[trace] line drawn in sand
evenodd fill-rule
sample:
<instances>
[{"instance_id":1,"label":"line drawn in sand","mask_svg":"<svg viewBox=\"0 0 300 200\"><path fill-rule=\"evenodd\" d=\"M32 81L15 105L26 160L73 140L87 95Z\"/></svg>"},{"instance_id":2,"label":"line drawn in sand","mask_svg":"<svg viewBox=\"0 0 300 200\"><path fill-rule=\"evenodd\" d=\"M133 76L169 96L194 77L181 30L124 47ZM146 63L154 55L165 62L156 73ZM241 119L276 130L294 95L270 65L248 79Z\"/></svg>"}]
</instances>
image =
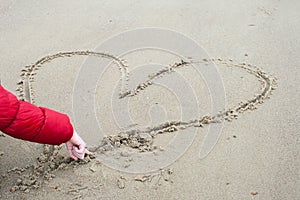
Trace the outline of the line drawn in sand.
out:
<instances>
[{"instance_id":1,"label":"line drawn in sand","mask_svg":"<svg viewBox=\"0 0 300 200\"><path fill-rule=\"evenodd\" d=\"M272 92L276 87L276 78L266 73L261 69L250 64L242 63L237 63L232 60L214 59L203 59L197 63L205 64L213 62L220 66L240 68L253 75L260 81L261 87L257 95L231 108L221 111L217 114L211 116L207 115L197 119L191 119L188 121L171 121L160 124L156 126L143 129L133 129L122 131L118 133L104 137L102 143L90 150L100 154L122 148L123 147L133 149L137 152L153 152L159 149L152 142L156 139L157 135L187 129L191 127L202 127L214 123L218 123L224 120L229 121L233 120L246 111L256 109L258 105L263 103L266 99L270 98ZM39 69L46 63L58 58L62 58L76 56L94 56L111 59L119 68L121 75L121 80L119 98L129 98L138 94L152 85L155 80L167 74L173 73L177 69L183 67L189 67L194 61L186 61L182 60L158 71L157 73L149 75L147 80L137 85L134 89L128 90L128 85L129 75L128 68L123 60L109 54L90 51L73 51L71 52L60 52L56 54L44 57L31 65L25 66L21 71L20 75L21 79L18 83L17 89L19 98L35 104L35 97L32 85ZM69 165L74 166L90 162L94 157L87 156L83 161L77 162L71 161L70 158L65 158L58 153L62 146L56 146L44 145L44 150L37 159L37 163L29 165L24 168L16 168L8 172L8 174L14 172L18 173L23 176L18 179L14 190L21 190L26 191L35 188L39 188L42 184L55 177L54 172L61 169L66 169ZM122 156L127 157L126 152L121 152ZM29 170L31 174L23 174Z\"/></svg>"}]
</instances>

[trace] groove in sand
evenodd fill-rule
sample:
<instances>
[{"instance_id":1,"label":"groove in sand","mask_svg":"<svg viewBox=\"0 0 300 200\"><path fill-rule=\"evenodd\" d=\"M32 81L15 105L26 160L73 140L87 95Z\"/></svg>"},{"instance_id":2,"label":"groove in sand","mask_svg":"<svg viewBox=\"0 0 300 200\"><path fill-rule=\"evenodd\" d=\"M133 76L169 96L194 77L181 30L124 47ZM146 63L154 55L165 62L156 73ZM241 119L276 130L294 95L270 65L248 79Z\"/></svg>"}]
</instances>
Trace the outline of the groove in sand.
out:
<instances>
[{"instance_id":1,"label":"groove in sand","mask_svg":"<svg viewBox=\"0 0 300 200\"><path fill-rule=\"evenodd\" d=\"M153 127L142 129L134 129L120 132L114 135L110 135L104 138L101 144L93 149L93 151L103 151L124 146L130 147L136 149L141 152L148 151L153 151L156 147L153 146L153 141L158 134L162 134L168 132L173 132L191 127L201 127L213 123L217 123L223 120L230 121L237 118L238 115L248 110L254 110L258 105L263 103L265 99L269 98L272 92L276 87L276 79L262 70L250 64L242 63L236 63L231 60L213 59L205 59L196 63L205 64L211 62L227 67L236 67L242 69L256 77L262 85L258 94L234 107L221 111L217 114L212 116L207 115L197 119L192 119L188 121L176 121L166 122ZM147 80L142 83L138 84L134 89L128 90L129 73L128 68L121 59L109 54L89 51L74 51L70 52L62 52L52 55L44 57L31 65L25 66L21 71L21 79L18 83L17 89L19 98L35 104L34 92L32 86L38 71L43 64L58 58L77 56L95 56L110 59L117 64L121 73L121 82L119 94L119 98L131 97L137 95L143 90L152 85L153 81L158 78L173 72L178 68L188 66L194 63L182 60L166 68L162 69L156 73L149 75ZM34 169L30 176L27 176L23 179L38 180L42 173L44 179L51 179L53 171L67 167L66 163L76 164L68 159L62 158L57 158L58 151L62 147L58 146L52 147L48 145L44 145L44 150L38 159L38 163L28 167L25 169ZM31 187L40 187L36 180ZM90 162L89 157L81 163ZM23 171L18 169L14 171Z\"/></svg>"}]
</instances>

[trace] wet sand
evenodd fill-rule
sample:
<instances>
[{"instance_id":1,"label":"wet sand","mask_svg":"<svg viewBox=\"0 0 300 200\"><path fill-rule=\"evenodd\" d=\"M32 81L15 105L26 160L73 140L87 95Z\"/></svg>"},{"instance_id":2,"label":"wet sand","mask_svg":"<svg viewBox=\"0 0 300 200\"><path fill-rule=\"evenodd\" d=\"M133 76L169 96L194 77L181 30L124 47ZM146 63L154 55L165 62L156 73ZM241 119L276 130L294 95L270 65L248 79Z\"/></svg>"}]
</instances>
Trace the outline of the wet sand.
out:
<instances>
[{"instance_id":1,"label":"wet sand","mask_svg":"<svg viewBox=\"0 0 300 200\"><path fill-rule=\"evenodd\" d=\"M79 133L88 143L88 148L96 154L77 163L68 159L64 147L52 147L20 141L0 134L1 199L54 199L58 198L83 199L230 199L299 199L299 177L299 112L297 112L299 92L297 81L300 72L297 68L300 58L296 53L299 49L298 37L300 30L298 19L300 3L272 2L225 2L220 1L202 2L167 1L163 2L95 2L91 3L63 1L56 5L49 3L36 3L26 4L22 2L7 1L0 6L1 39L1 80L3 85L21 98L39 105L46 106L68 114L77 126L72 106L74 86L87 55L96 55L114 60L99 79L95 94L97 107L95 113L106 136L98 138L92 127L84 127L88 131ZM197 60L164 55L159 52L140 52L118 57L107 52L94 53L94 49L102 42L115 34L137 28L152 26L165 28L182 33L198 42L210 56ZM210 87L193 72L192 62L209 66L216 66L222 79L225 93L226 108L216 113L211 113ZM176 96L160 85L176 80L177 73L191 84L197 99L198 112L191 118L182 118L182 107L187 110L196 109L189 103L180 104ZM221 134L215 146L207 156L201 159L199 153L212 128L224 121ZM172 152L176 159L151 171L147 166L156 166L165 152ZM171 143L180 137L184 151ZM129 112L131 123L122 117L122 112ZM142 66L150 63L161 63L151 69ZM184 91L185 87L178 82L175 86ZM140 162L145 168L145 173L131 173L142 171ZM122 101L128 102L124 111ZM115 108L118 115L112 114ZM186 99L193 98L186 94ZM120 104L116 107L111 102Z\"/></svg>"}]
</instances>

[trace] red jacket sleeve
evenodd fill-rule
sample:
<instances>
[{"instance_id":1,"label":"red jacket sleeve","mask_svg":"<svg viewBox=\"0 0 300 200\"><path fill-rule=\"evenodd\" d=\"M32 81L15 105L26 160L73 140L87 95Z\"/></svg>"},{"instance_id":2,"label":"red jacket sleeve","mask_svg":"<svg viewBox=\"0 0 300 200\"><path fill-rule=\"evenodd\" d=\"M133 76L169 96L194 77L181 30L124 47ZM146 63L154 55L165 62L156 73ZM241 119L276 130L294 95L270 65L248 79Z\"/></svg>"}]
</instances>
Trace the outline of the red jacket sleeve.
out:
<instances>
[{"instance_id":1,"label":"red jacket sleeve","mask_svg":"<svg viewBox=\"0 0 300 200\"><path fill-rule=\"evenodd\" d=\"M20 101L11 93L6 90L0 85L0 131L1 131L11 136L16 138L30 141L39 143L57 145L63 143L67 141L72 137L73 133L73 128L67 115L59 113L55 111L45 108L36 106L24 101Z\"/></svg>"}]
</instances>

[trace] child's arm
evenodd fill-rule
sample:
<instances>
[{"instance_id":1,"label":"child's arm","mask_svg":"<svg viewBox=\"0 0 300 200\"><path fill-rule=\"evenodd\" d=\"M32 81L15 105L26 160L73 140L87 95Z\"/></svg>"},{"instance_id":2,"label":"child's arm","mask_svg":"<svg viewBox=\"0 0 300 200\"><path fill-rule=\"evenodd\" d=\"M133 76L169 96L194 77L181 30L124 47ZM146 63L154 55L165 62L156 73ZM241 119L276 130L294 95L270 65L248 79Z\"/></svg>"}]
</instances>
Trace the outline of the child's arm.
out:
<instances>
[{"instance_id":1,"label":"child's arm","mask_svg":"<svg viewBox=\"0 0 300 200\"><path fill-rule=\"evenodd\" d=\"M18 100L14 95L6 90L0 85L0 130L5 133L11 136L16 138L39 143L56 145L67 142L72 136L73 132L73 128L67 115L59 113L55 111L46 108L38 107L27 102Z\"/></svg>"},{"instance_id":2,"label":"child's arm","mask_svg":"<svg viewBox=\"0 0 300 200\"><path fill-rule=\"evenodd\" d=\"M38 107L27 102L18 100L13 94L6 90L0 85L0 131L1 131L15 138L45 144L58 145L62 143L66 143L70 156L77 161L78 154L82 156L82 154L90 154L85 148L85 143L74 130L67 115L56 112L47 108Z\"/></svg>"}]
</instances>

